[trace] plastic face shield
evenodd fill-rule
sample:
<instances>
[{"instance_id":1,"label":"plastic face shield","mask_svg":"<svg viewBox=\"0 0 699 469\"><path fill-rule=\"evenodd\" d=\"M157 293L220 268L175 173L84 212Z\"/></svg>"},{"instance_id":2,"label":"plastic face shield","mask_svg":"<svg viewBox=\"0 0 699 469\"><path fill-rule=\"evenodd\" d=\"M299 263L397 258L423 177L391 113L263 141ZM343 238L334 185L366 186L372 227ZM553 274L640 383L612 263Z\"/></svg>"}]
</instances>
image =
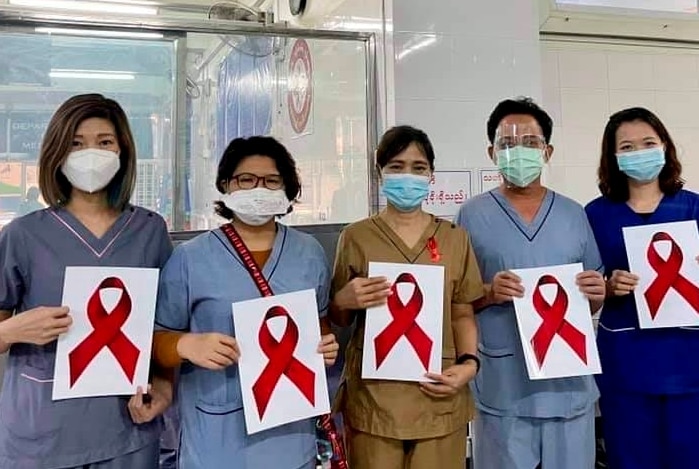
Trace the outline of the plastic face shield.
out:
<instances>
[{"instance_id":1,"label":"plastic face shield","mask_svg":"<svg viewBox=\"0 0 699 469\"><path fill-rule=\"evenodd\" d=\"M541 176L543 166L546 162L545 153L547 144L538 127L530 124L502 124L497 130L493 145L493 152L494 160L508 185L523 188L535 181Z\"/></svg>"},{"instance_id":2,"label":"plastic face shield","mask_svg":"<svg viewBox=\"0 0 699 469\"><path fill-rule=\"evenodd\" d=\"M497 129L493 145L493 151L495 162L498 165L498 158L502 157L509 158L513 148L520 147L539 150L543 153L547 146L546 141L537 125L527 124L501 124Z\"/></svg>"}]
</instances>

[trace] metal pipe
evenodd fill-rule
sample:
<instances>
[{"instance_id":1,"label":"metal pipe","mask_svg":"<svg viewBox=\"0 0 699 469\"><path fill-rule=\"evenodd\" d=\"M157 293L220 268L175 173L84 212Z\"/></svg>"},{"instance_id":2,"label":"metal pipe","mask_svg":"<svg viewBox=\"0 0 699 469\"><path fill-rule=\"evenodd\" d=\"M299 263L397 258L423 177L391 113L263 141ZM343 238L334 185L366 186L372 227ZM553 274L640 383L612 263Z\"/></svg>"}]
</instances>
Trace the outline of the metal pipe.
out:
<instances>
[{"instance_id":1,"label":"metal pipe","mask_svg":"<svg viewBox=\"0 0 699 469\"><path fill-rule=\"evenodd\" d=\"M172 211L172 229L177 230L183 230L185 223L185 185L189 182L185 180L187 157L186 152L188 147L187 142L190 137L187 131L186 121L187 117L186 76L186 61L187 55L186 38L182 37L175 41L175 68L176 72L173 87L174 96L172 114L172 118L174 131L170 139L174 144L174 156L171 167L173 196Z\"/></svg>"}]
</instances>

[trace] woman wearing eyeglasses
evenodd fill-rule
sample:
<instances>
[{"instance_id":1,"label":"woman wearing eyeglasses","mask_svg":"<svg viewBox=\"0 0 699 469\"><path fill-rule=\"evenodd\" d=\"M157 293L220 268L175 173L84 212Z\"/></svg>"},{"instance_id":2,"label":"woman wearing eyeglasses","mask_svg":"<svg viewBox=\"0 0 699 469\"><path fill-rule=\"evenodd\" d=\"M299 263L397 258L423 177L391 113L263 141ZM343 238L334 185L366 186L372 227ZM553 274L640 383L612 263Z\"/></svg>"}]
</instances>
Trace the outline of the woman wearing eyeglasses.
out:
<instances>
[{"instance_id":1,"label":"woman wearing eyeglasses","mask_svg":"<svg viewBox=\"0 0 699 469\"><path fill-rule=\"evenodd\" d=\"M261 294L260 283L251 274L250 256L274 295L315 288L320 317L324 317L327 311L330 275L323 249L313 237L277 223L275 217L287 214L300 192L300 183L294 160L280 143L268 136L232 140L219 162L216 186L223 196L217 204L217 213L232 222L178 246L162 272L155 323L168 331L158 332L155 337L154 354L157 361L167 368L181 366L178 398L181 422L181 441L179 465L180 469L207 469L229 467L240 469L259 469L276 467L314 469L317 450L314 419L306 419L250 435L246 431L237 360L242 355L235 338L231 309L232 303L259 298ZM328 366L334 363L338 349L334 336L328 333L323 335L318 349ZM233 239L238 239L251 256L242 255Z\"/></svg>"}]
</instances>

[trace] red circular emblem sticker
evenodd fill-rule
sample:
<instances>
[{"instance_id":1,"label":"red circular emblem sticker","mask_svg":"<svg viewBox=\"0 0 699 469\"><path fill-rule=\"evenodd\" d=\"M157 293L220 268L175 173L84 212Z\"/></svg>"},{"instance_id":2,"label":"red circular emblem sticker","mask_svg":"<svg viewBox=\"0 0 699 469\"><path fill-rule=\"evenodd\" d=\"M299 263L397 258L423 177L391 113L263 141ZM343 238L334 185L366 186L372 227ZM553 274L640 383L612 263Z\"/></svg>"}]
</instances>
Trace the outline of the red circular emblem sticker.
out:
<instances>
[{"instance_id":1,"label":"red circular emblem sticker","mask_svg":"<svg viewBox=\"0 0 699 469\"><path fill-rule=\"evenodd\" d=\"M291 125L295 132L299 134L304 132L308 123L311 111L313 96L313 75L311 54L307 42L303 39L297 39L294 44L291 51L289 63L288 80L288 94L287 99L289 114Z\"/></svg>"}]
</instances>

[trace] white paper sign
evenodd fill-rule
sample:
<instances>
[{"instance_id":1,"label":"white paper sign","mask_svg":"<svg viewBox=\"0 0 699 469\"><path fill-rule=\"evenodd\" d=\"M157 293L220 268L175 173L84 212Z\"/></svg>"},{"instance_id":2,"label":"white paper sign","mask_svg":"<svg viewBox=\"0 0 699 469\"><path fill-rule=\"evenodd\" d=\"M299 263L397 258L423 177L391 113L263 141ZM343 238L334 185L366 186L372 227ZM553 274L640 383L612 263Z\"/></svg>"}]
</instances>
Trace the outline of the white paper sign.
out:
<instances>
[{"instance_id":1,"label":"white paper sign","mask_svg":"<svg viewBox=\"0 0 699 469\"><path fill-rule=\"evenodd\" d=\"M135 395L138 386L147 389L159 273L158 269L134 268L67 267L65 274L62 305L69 307L73 323L68 332L58 338L52 396L54 400L92 396Z\"/></svg>"},{"instance_id":2,"label":"white paper sign","mask_svg":"<svg viewBox=\"0 0 699 469\"><path fill-rule=\"evenodd\" d=\"M430 382L424 375L428 372L441 374L442 344L444 272L444 266L369 262L369 277L385 277L393 284L392 293L385 305L367 309L362 364L362 378L422 382Z\"/></svg>"},{"instance_id":3,"label":"white paper sign","mask_svg":"<svg viewBox=\"0 0 699 469\"><path fill-rule=\"evenodd\" d=\"M513 270L521 279L525 292L523 298L515 298L514 303L517 321L529 377L533 380L589 375L602 372L593 327L589 303L576 284L576 275L584 270L581 263L539 268Z\"/></svg>"},{"instance_id":4,"label":"white paper sign","mask_svg":"<svg viewBox=\"0 0 699 469\"><path fill-rule=\"evenodd\" d=\"M503 181L500 171L496 169L482 169L479 171L480 177L480 192L483 193L499 187Z\"/></svg>"},{"instance_id":5,"label":"white paper sign","mask_svg":"<svg viewBox=\"0 0 699 469\"><path fill-rule=\"evenodd\" d=\"M240 348L241 356L238 362L247 432L251 434L289 423L328 413L330 409L325 367L322 355L317 352L320 341L320 329L315 291L311 289L240 302L232 304L236 340Z\"/></svg>"},{"instance_id":6,"label":"white paper sign","mask_svg":"<svg viewBox=\"0 0 699 469\"><path fill-rule=\"evenodd\" d=\"M452 220L456 215L463 202L472 196L471 170L464 171L435 171L430 181L428 197L425 200L422 205L423 210L443 219ZM380 192L379 197L379 206L382 210L386 205L386 199Z\"/></svg>"},{"instance_id":7,"label":"white paper sign","mask_svg":"<svg viewBox=\"0 0 699 469\"><path fill-rule=\"evenodd\" d=\"M685 326L699 326L699 265L695 259L699 252L699 238L696 221L681 222L622 228L631 273L639 275L639 282L634 292L640 328L680 327Z\"/></svg>"},{"instance_id":8,"label":"white paper sign","mask_svg":"<svg viewBox=\"0 0 699 469\"><path fill-rule=\"evenodd\" d=\"M426 199L423 204L423 209L427 212L439 217L446 218L453 218L458 212L464 201L471 197L471 171L438 171L434 173L430 183L430 190Z\"/></svg>"}]
</instances>

